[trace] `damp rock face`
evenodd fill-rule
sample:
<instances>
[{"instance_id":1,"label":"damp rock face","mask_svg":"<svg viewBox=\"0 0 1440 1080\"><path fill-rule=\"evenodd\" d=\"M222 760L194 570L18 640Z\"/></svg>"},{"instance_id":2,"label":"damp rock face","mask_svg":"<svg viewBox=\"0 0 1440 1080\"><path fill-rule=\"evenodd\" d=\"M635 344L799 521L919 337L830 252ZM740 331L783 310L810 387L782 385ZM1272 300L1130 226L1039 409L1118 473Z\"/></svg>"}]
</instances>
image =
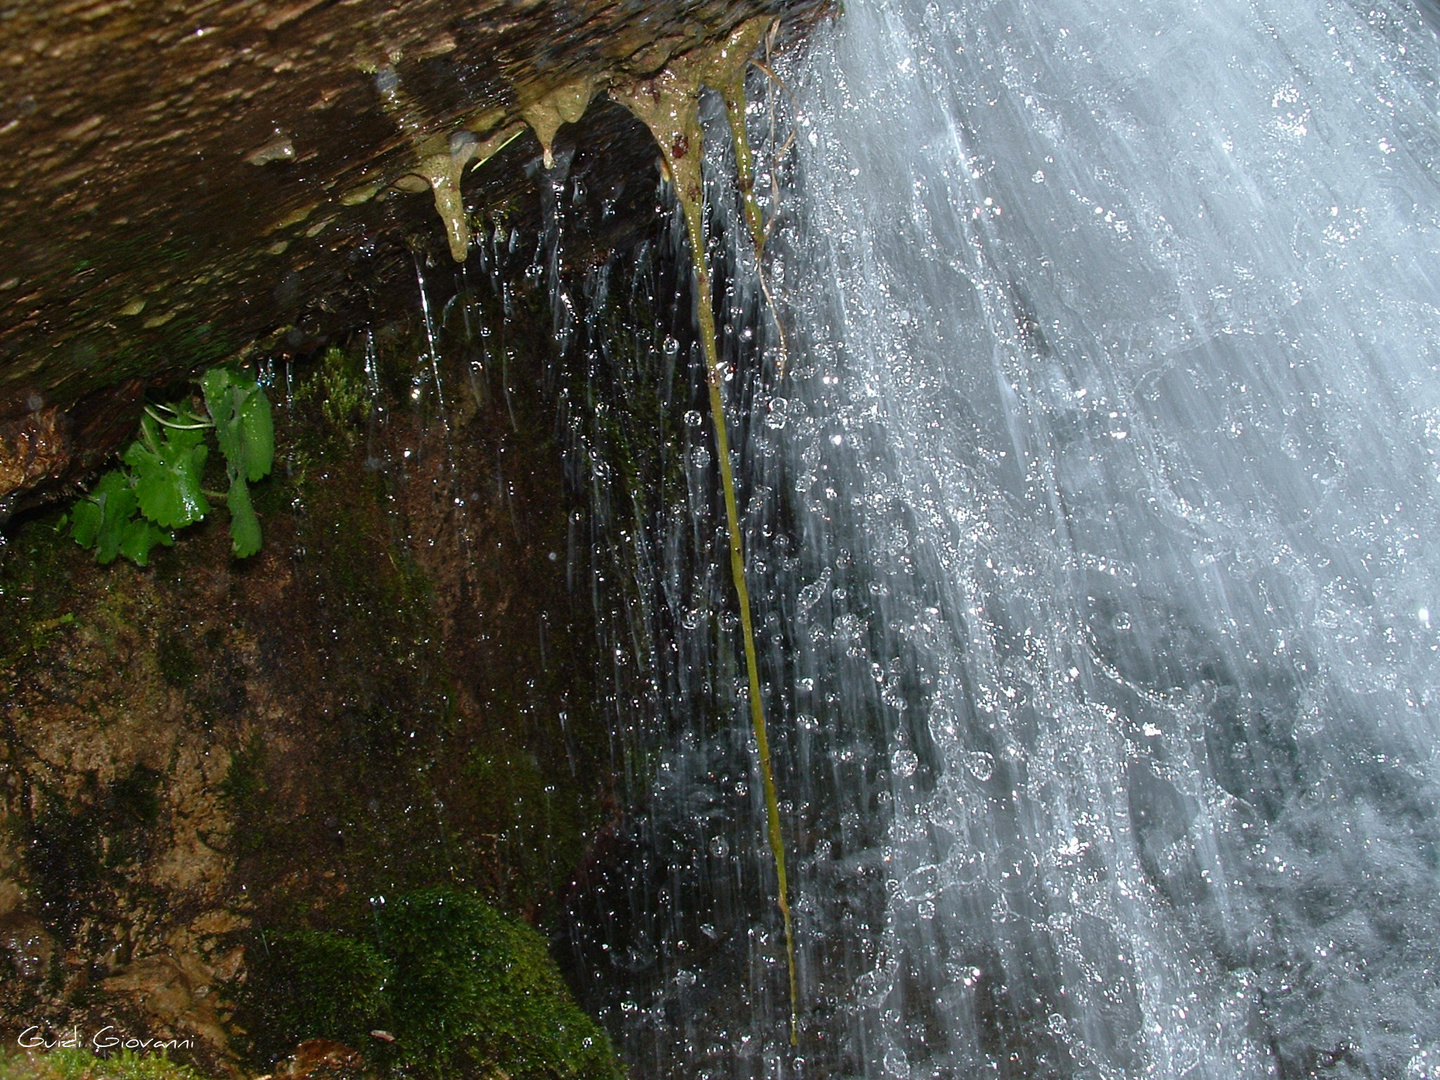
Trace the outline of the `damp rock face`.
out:
<instances>
[{"instance_id":1,"label":"damp rock face","mask_svg":"<svg viewBox=\"0 0 1440 1080\"><path fill-rule=\"evenodd\" d=\"M124 437L92 424L95 416L135 420L133 381L188 371L251 352L309 349L366 321L387 258L404 260L415 247L445 251L448 223L450 252L463 253L466 214L498 202L551 154L556 127L574 121L615 126L617 176L653 158L653 150L625 134L627 118L586 105L606 87L653 76L673 58L725 35L747 18L816 10L813 0L552 1L548 0L422 0L396 5L383 0L20 0L0 12L0 149L7 161L0 192L0 513L17 508L17 493L66 483ZM480 169L474 150L504 137Z\"/></svg>"},{"instance_id":2,"label":"damp rock face","mask_svg":"<svg viewBox=\"0 0 1440 1080\"><path fill-rule=\"evenodd\" d=\"M142 569L122 560L104 567L56 527L61 508L26 515L11 528L0 572L0 1035L8 1046L35 1024L50 1039L77 1031L87 1046L97 1032L172 1042L171 1056L214 1073L265 1073L307 1039L340 1039L376 1067L421 1045L424 1010L393 996L348 1017L312 1004L366 1001L366 965L325 963L326 987L286 982L304 943L325 942L343 960L376 952L375 924L398 899L443 886L465 911L498 910L515 926L544 923L607 812L610 739L593 703L594 631L588 596L571 594L570 532L580 508L567 505L552 402L543 389L550 317L545 289L521 283L509 292L515 334L502 365L476 363L479 341L436 326L437 355L418 316L388 324L296 372L274 373L278 455L273 475L252 488L267 540L259 555L234 561L223 523L196 526ZM528 928L534 975L572 1034L585 1026ZM609 1048L597 1034L583 1070L564 1075L610 1076ZM499 315L469 300L471 320L498 325ZM482 1025L469 1052L475 1061L488 1053ZM394 1047L368 1034L394 1026ZM472 971L477 1001L492 989ZM287 993L308 1007L286 1011Z\"/></svg>"}]
</instances>

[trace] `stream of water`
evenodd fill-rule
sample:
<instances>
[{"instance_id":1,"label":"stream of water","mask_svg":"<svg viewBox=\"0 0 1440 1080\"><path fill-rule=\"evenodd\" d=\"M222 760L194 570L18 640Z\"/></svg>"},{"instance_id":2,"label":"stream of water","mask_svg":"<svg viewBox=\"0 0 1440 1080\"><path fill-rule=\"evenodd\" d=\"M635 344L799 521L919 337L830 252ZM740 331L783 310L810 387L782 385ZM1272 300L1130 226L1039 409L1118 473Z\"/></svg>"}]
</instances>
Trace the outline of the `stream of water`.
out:
<instances>
[{"instance_id":1,"label":"stream of water","mask_svg":"<svg viewBox=\"0 0 1440 1080\"><path fill-rule=\"evenodd\" d=\"M644 1077L1440 1077L1440 372L1440 132L1430 16L1380 0L850 0L784 71L783 116L798 135L769 272L789 331L785 380L726 389L746 409L747 524L800 934L802 1046L786 1046L784 976L742 704L722 724L694 722L655 747L630 888L595 996ZM683 710L703 669L736 683L732 646L700 650L694 619L725 606L723 577L688 578L705 559L675 537L714 533L714 507L691 503L647 565L670 619L654 695Z\"/></svg>"}]
</instances>

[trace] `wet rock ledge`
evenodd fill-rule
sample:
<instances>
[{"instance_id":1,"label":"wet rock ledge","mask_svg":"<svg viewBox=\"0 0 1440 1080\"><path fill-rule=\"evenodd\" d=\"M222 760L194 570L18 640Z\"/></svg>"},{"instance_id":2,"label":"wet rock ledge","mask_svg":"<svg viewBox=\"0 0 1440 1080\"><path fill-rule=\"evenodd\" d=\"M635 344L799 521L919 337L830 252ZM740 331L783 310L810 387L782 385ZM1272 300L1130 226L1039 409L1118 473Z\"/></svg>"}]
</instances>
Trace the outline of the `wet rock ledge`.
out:
<instances>
[{"instance_id":1,"label":"wet rock ledge","mask_svg":"<svg viewBox=\"0 0 1440 1080\"><path fill-rule=\"evenodd\" d=\"M445 254L445 233L417 167L459 135L480 143L509 132L524 116L541 129L581 114L587 140L611 145L609 183L652 173L653 147L635 122L604 98L605 87L653 75L674 58L758 15L784 16L791 36L824 5L811 0L471 0L187 0L18 0L0 7L0 149L8 162L0 195L0 518L75 481L130 435L145 384L246 354L307 353L391 308L413 251ZM501 211L519 188L534 187L543 151L529 128L463 177L463 214Z\"/></svg>"}]
</instances>

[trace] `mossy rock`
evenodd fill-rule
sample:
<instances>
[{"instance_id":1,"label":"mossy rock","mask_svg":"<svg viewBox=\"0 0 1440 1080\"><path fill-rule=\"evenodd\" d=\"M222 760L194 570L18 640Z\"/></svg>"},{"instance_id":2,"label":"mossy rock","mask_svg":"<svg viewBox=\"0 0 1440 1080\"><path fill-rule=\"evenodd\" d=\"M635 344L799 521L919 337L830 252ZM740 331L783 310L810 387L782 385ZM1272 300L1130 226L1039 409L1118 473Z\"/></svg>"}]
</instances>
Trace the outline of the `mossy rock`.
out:
<instances>
[{"instance_id":1,"label":"mossy rock","mask_svg":"<svg viewBox=\"0 0 1440 1080\"><path fill-rule=\"evenodd\" d=\"M103 1059L82 1048L64 1047L48 1050L0 1051L0 1080L203 1080L200 1074L188 1067L171 1061L162 1054L142 1054L127 1050Z\"/></svg>"},{"instance_id":2,"label":"mossy rock","mask_svg":"<svg viewBox=\"0 0 1440 1080\"><path fill-rule=\"evenodd\" d=\"M355 1046L366 1046L368 1031L390 1026L385 991L391 968L369 943L336 933L302 930L261 938L253 966L260 977L253 995L258 1021L264 1030L259 1049L277 1058L287 1055L299 1042L319 1035Z\"/></svg>"},{"instance_id":3,"label":"mossy rock","mask_svg":"<svg viewBox=\"0 0 1440 1080\"><path fill-rule=\"evenodd\" d=\"M574 1004L540 934L527 925L508 919L472 893L434 888L378 903L364 934L304 931L276 935L252 959L249 995L258 1021L270 1028L265 1041L274 1049L318 1036L376 1048L366 1032L381 1027L395 1038L374 1052L379 1063L395 1075L424 1080L620 1080L622 1074L606 1034Z\"/></svg>"}]
</instances>

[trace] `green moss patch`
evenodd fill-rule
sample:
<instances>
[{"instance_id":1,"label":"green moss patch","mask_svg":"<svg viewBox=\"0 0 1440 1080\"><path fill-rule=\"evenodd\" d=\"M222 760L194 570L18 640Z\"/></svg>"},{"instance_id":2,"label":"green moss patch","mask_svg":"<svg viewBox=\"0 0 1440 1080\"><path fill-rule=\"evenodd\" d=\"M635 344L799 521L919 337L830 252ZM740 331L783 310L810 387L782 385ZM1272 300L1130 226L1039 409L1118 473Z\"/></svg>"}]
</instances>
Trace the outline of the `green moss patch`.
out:
<instances>
[{"instance_id":1,"label":"green moss patch","mask_svg":"<svg viewBox=\"0 0 1440 1080\"><path fill-rule=\"evenodd\" d=\"M328 1038L367 1048L380 1066L395 1075L425 1080L460 1080L505 1075L514 1080L618 1080L621 1074L607 1037L573 1002L542 938L533 928L504 916L473 894L450 889L430 889L386 900L376 899L370 920L341 932L292 931L254 943L250 951L250 979L245 991L254 1012L252 1024L265 1031L271 1058L308 1038Z\"/></svg>"},{"instance_id":2,"label":"green moss patch","mask_svg":"<svg viewBox=\"0 0 1440 1080\"><path fill-rule=\"evenodd\" d=\"M0 1080L203 1080L200 1075L188 1067L170 1061L163 1055L124 1051L107 1058L100 1058L86 1050L78 1048L58 1048L46 1051L0 1052Z\"/></svg>"}]
</instances>

